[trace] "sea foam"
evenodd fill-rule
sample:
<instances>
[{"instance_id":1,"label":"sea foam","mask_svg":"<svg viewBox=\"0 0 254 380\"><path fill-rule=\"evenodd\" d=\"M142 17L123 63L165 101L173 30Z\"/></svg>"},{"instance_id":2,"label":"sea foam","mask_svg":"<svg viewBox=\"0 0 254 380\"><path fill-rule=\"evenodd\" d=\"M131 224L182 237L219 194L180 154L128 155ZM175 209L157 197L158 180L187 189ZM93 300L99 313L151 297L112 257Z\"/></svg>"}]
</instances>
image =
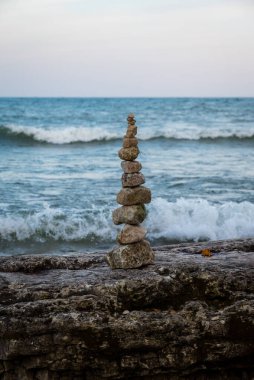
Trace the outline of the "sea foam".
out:
<instances>
[{"instance_id":1,"label":"sea foam","mask_svg":"<svg viewBox=\"0 0 254 380\"><path fill-rule=\"evenodd\" d=\"M117 134L100 127L67 127L60 129L48 129L36 127L30 127L22 126L10 125L7 127L1 127L2 131L8 136L18 137L19 136L24 138L26 137L39 142L44 142L54 144L65 144L81 142L88 142L106 140L112 140L118 138Z\"/></svg>"},{"instance_id":2,"label":"sea foam","mask_svg":"<svg viewBox=\"0 0 254 380\"><path fill-rule=\"evenodd\" d=\"M247 202L238 203L234 202L226 202L222 204L214 204L202 199L194 199L180 198L174 203L161 198L156 198L148 208L149 212L147 220L145 224L149 232L148 237L154 245L158 241L197 241L254 237L254 204ZM95 205L87 210L73 210L69 211L52 208L46 205L40 212L23 216L0 216L0 240L15 241L23 241L27 240L38 241L56 240L67 241L86 241L91 243L98 240L113 245L116 234L116 229L111 220L111 211L108 206L101 207L99 212Z\"/></svg>"},{"instance_id":3,"label":"sea foam","mask_svg":"<svg viewBox=\"0 0 254 380\"><path fill-rule=\"evenodd\" d=\"M152 203L147 224L150 238L155 239L175 240L182 241L192 240L196 241L201 240L215 240L254 237L254 204L247 202L238 203L234 202L226 202L222 204L213 204L203 199L191 199L181 198L174 202L170 202L161 198L157 198Z\"/></svg>"},{"instance_id":4,"label":"sea foam","mask_svg":"<svg viewBox=\"0 0 254 380\"><path fill-rule=\"evenodd\" d=\"M122 139L123 131L116 127L114 131L113 130L101 127L94 127L72 126L60 128L49 128L15 125L9 125L7 126L0 126L0 136L6 137L10 139L26 139L35 142L55 144L86 143L96 141L110 141L118 139ZM219 127L207 128L191 125L172 123L160 128L156 128L155 130L151 127L140 128L138 135L140 140L166 139L173 140L207 140L230 139L254 139L254 128L238 127Z\"/></svg>"}]
</instances>

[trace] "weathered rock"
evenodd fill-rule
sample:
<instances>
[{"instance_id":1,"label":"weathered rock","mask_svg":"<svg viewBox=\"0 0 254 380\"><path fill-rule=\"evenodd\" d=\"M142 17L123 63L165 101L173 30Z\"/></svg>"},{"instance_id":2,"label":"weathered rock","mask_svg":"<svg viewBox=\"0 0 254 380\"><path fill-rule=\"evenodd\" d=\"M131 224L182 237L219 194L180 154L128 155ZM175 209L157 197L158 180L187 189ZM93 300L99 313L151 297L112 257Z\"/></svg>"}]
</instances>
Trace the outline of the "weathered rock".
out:
<instances>
[{"instance_id":1,"label":"weathered rock","mask_svg":"<svg viewBox=\"0 0 254 380\"><path fill-rule=\"evenodd\" d=\"M106 257L107 260L112 269L132 269L141 267L153 263L154 259L154 253L150 246L149 242L145 240L136 243L124 245L119 246L114 248Z\"/></svg>"},{"instance_id":2,"label":"weathered rock","mask_svg":"<svg viewBox=\"0 0 254 380\"><path fill-rule=\"evenodd\" d=\"M129 161L133 161L138 157L139 151L138 147L132 147L128 148L121 148L118 153L119 157L123 160Z\"/></svg>"},{"instance_id":3,"label":"weathered rock","mask_svg":"<svg viewBox=\"0 0 254 380\"><path fill-rule=\"evenodd\" d=\"M124 188L118 193L117 198L117 202L122 205L126 206L133 205L142 204L146 204L151 202L151 193L150 189L149 189L144 186L137 186L139 187L129 188Z\"/></svg>"},{"instance_id":4,"label":"weathered rock","mask_svg":"<svg viewBox=\"0 0 254 380\"><path fill-rule=\"evenodd\" d=\"M130 174L124 173L122 176L122 186L125 187L135 187L141 185L145 183L145 178L143 174L141 173L134 173Z\"/></svg>"},{"instance_id":5,"label":"weathered rock","mask_svg":"<svg viewBox=\"0 0 254 380\"><path fill-rule=\"evenodd\" d=\"M156 248L155 264L139 269L112 271L106 264L103 253L88 253L63 255L29 255L0 257L0 380L102 380L134 379L139 380L226 380L253 379L254 335L254 239L246 239L164 246ZM207 258L201 254L204 249L209 249L213 255Z\"/></svg>"},{"instance_id":6,"label":"weathered rock","mask_svg":"<svg viewBox=\"0 0 254 380\"><path fill-rule=\"evenodd\" d=\"M127 120L131 119L130 120L135 118L135 115L132 113L130 113L127 118Z\"/></svg>"},{"instance_id":7,"label":"weathered rock","mask_svg":"<svg viewBox=\"0 0 254 380\"><path fill-rule=\"evenodd\" d=\"M133 125L129 125L127 129L125 137L130 138L132 138L136 136L137 132L137 126Z\"/></svg>"},{"instance_id":8,"label":"weathered rock","mask_svg":"<svg viewBox=\"0 0 254 380\"><path fill-rule=\"evenodd\" d=\"M125 148L136 147L138 144L138 139L135 137L125 137L123 140L123 148Z\"/></svg>"},{"instance_id":9,"label":"weathered rock","mask_svg":"<svg viewBox=\"0 0 254 380\"><path fill-rule=\"evenodd\" d=\"M140 204L140 205L127 206L123 206L113 211L112 215L114 224L118 225L123 223L135 225L139 224L143 222L146 216L146 211L145 206Z\"/></svg>"},{"instance_id":10,"label":"weathered rock","mask_svg":"<svg viewBox=\"0 0 254 380\"><path fill-rule=\"evenodd\" d=\"M135 125L135 121L136 122L134 114L129 114L127 118L128 124L131 125Z\"/></svg>"},{"instance_id":11,"label":"weathered rock","mask_svg":"<svg viewBox=\"0 0 254 380\"><path fill-rule=\"evenodd\" d=\"M129 244L133 243L138 242L144 239L147 232L147 230L141 226L132 225L126 224L123 228L118 235L117 239L120 244Z\"/></svg>"},{"instance_id":12,"label":"weathered rock","mask_svg":"<svg viewBox=\"0 0 254 380\"><path fill-rule=\"evenodd\" d=\"M140 162L136 161L122 161L121 164L122 169L124 172L125 173L135 173L139 172L142 168L142 166Z\"/></svg>"}]
</instances>

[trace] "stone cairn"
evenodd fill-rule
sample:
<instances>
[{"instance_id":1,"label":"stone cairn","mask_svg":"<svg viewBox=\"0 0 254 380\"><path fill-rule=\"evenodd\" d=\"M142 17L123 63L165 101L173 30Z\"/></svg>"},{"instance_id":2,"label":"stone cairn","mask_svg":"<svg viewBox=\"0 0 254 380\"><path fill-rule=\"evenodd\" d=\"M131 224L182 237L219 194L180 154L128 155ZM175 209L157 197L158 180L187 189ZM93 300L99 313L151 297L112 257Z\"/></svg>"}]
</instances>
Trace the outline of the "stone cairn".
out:
<instances>
[{"instance_id":1,"label":"stone cairn","mask_svg":"<svg viewBox=\"0 0 254 380\"><path fill-rule=\"evenodd\" d=\"M122 188L117 197L117 202L122 206L113 211L113 221L115 225L125 224L116 239L120 245L116 247L108 253L106 258L108 263L112 269L119 268L127 269L132 268L137 268L152 263L154 259L154 254L148 241L144 240L147 230L140 225L144 220L146 216L146 210L144 204L150 203L151 199L151 190L142 185L146 182L144 176L140 171L142 167L141 163L135 160L138 156L139 152L138 145L138 141L136 137L137 131L137 127L135 124L134 114L130 114L127 119L128 123L128 128L123 140L123 147L119 150L118 155L122 159L121 166L123 171L122 180Z\"/></svg>"}]
</instances>

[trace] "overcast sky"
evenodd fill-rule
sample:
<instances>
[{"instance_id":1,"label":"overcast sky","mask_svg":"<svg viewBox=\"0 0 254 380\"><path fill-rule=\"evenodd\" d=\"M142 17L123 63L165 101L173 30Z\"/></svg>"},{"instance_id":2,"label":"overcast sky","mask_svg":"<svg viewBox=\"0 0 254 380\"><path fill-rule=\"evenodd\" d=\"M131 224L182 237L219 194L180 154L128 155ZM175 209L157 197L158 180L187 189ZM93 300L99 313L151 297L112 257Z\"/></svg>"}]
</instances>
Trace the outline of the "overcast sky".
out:
<instances>
[{"instance_id":1,"label":"overcast sky","mask_svg":"<svg viewBox=\"0 0 254 380\"><path fill-rule=\"evenodd\" d=\"M0 0L0 96L238 96L254 96L254 0Z\"/></svg>"}]
</instances>

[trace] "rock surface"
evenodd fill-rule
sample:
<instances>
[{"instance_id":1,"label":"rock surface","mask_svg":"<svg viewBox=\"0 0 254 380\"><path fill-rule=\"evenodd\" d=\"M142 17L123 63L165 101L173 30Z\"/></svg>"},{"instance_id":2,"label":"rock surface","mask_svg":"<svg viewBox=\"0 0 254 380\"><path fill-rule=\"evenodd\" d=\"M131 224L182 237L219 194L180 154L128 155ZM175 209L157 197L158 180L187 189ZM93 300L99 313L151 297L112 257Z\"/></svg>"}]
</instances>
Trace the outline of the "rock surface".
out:
<instances>
[{"instance_id":1,"label":"rock surface","mask_svg":"<svg viewBox=\"0 0 254 380\"><path fill-rule=\"evenodd\" d=\"M122 161L121 164L122 170L126 173L128 174L135 173L139 172L142 168L142 164L138 161Z\"/></svg>"},{"instance_id":2,"label":"rock surface","mask_svg":"<svg viewBox=\"0 0 254 380\"><path fill-rule=\"evenodd\" d=\"M219 380L254 379L254 238L246 240L177 245L157 248L155 264L142 269L124 270L111 270L104 261L104 254L90 254L62 256L40 256L0 257L0 379L5 380L97 380L105 379L166 380L188 379L195 380ZM204 248L209 249L213 256L207 257L201 254Z\"/></svg>"},{"instance_id":3,"label":"rock surface","mask_svg":"<svg viewBox=\"0 0 254 380\"><path fill-rule=\"evenodd\" d=\"M113 222L117 225L126 223L127 224L131 224L135 225L143 222L146 216L146 210L144 205L135 205L131 206L123 206L114 210L112 214Z\"/></svg>"},{"instance_id":4,"label":"rock surface","mask_svg":"<svg viewBox=\"0 0 254 380\"><path fill-rule=\"evenodd\" d=\"M137 133L137 126L133 125L129 125L127 129L125 137L129 137L130 138L135 137L135 136Z\"/></svg>"},{"instance_id":5,"label":"rock surface","mask_svg":"<svg viewBox=\"0 0 254 380\"><path fill-rule=\"evenodd\" d=\"M145 183L145 178L143 174L141 173L134 173L130 174L124 173L122 176L122 186L125 187L134 187L139 186Z\"/></svg>"},{"instance_id":6,"label":"rock surface","mask_svg":"<svg viewBox=\"0 0 254 380\"><path fill-rule=\"evenodd\" d=\"M138 147L132 147L128 148L121 148L118 153L120 159L128 161L132 161L136 159L138 157L139 151Z\"/></svg>"},{"instance_id":7,"label":"rock surface","mask_svg":"<svg viewBox=\"0 0 254 380\"><path fill-rule=\"evenodd\" d=\"M123 148L136 147L138 144L138 139L135 137L124 137L123 142Z\"/></svg>"},{"instance_id":8,"label":"rock surface","mask_svg":"<svg viewBox=\"0 0 254 380\"><path fill-rule=\"evenodd\" d=\"M118 235L117 239L120 244L129 244L133 243L138 242L144 239L147 232L147 231L144 227L137 225L132 225L126 224L123 228Z\"/></svg>"},{"instance_id":9,"label":"rock surface","mask_svg":"<svg viewBox=\"0 0 254 380\"><path fill-rule=\"evenodd\" d=\"M143 240L138 242L130 244L122 245L115 247L112 251L108 253L106 257L107 261L112 269L133 269L142 267L153 263L154 258L154 254L152 250L148 241Z\"/></svg>"},{"instance_id":10,"label":"rock surface","mask_svg":"<svg viewBox=\"0 0 254 380\"><path fill-rule=\"evenodd\" d=\"M122 205L127 206L129 205L146 204L151 202L151 193L150 189L149 189L144 186L138 186L140 187L130 188L124 188L118 193L117 198L117 202Z\"/></svg>"}]
</instances>

